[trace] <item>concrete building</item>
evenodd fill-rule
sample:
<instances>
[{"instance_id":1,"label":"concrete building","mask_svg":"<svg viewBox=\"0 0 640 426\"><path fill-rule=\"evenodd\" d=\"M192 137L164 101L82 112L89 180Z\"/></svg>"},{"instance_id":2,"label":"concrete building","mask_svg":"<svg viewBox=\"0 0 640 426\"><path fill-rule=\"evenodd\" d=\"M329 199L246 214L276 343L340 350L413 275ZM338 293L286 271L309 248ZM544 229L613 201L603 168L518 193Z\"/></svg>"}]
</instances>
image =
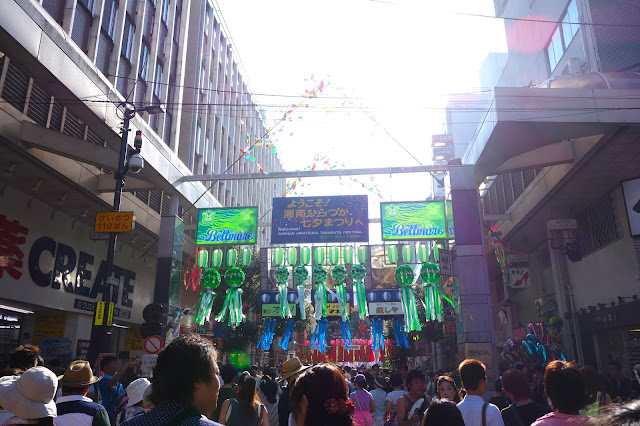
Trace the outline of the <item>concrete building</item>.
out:
<instances>
[{"instance_id":1,"label":"concrete building","mask_svg":"<svg viewBox=\"0 0 640 426\"><path fill-rule=\"evenodd\" d=\"M502 228L502 242L513 253L510 285L505 283L492 251L487 253L493 292L498 352L507 339L526 333L527 323L549 322L552 316L562 317L563 326L552 345L560 344L570 357L603 369L611 359L621 362L628 376L632 366L640 362L640 322L634 313L640 306L640 243L637 219L638 180L640 104L640 33L637 4L631 1L609 2L597 0L494 0L496 16L504 18L509 53L506 62L496 69L494 89L478 120L474 126L457 126L452 118L461 112L450 113L449 133L466 138L466 149L461 157L464 164L474 164L482 202L486 228L494 225Z\"/></svg>"},{"instance_id":2,"label":"concrete building","mask_svg":"<svg viewBox=\"0 0 640 426\"><path fill-rule=\"evenodd\" d=\"M121 209L135 213L135 230L119 236L115 256L115 273L121 280L114 321L123 326L112 350L141 351L139 339L131 330L142 322L141 309L153 300L159 235L163 217L180 217L186 225L184 251L185 258L194 252L194 227L199 207L258 206L262 221L268 224L271 198L284 190L285 180L271 181L269 185L246 181L240 183L182 182L181 177L205 173L282 171L278 157L264 147L254 150L255 162L243 160L240 150L262 139L267 130L262 112L254 102L225 28L212 0L9 0L2 3L0 25L0 291L1 355L20 343L47 344L53 357L74 359L89 337L94 303L101 298L107 244L92 232L96 212L111 210L124 104L138 110L130 125L131 133L142 132L144 170L127 178ZM259 246L269 241L269 227L264 226L258 236ZM142 108L160 104L165 112L151 115Z\"/></svg>"}]
</instances>

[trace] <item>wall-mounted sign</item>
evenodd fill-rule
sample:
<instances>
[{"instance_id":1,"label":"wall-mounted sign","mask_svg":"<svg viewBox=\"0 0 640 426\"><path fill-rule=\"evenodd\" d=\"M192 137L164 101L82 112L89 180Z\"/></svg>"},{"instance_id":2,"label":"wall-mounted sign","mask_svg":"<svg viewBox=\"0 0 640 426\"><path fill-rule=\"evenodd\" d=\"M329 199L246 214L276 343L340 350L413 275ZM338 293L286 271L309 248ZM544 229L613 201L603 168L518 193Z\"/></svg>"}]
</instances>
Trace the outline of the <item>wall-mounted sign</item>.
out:
<instances>
[{"instance_id":1,"label":"wall-mounted sign","mask_svg":"<svg viewBox=\"0 0 640 426\"><path fill-rule=\"evenodd\" d=\"M196 237L196 245L248 244L255 244L257 241L257 231L258 211L258 207L240 207L238 208L223 208L201 209L198 212L198 221Z\"/></svg>"},{"instance_id":2,"label":"wall-mounted sign","mask_svg":"<svg viewBox=\"0 0 640 426\"><path fill-rule=\"evenodd\" d=\"M273 207L271 243L325 243L348 242L368 242L369 237L368 228L368 202L366 194L355 196L300 197L282 198L273 198Z\"/></svg>"},{"instance_id":3,"label":"wall-mounted sign","mask_svg":"<svg viewBox=\"0 0 640 426\"><path fill-rule=\"evenodd\" d=\"M388 316L403 315L402 303L398 301L391 301L387 302L368 302L368 309L370 316Z\"/></svg>"},{"instance_id":4,"label":"wall-mounted sign","mask_svg":"<svg viewBox=\"0 0 640 426\"><path fill-rule=\"evenodd\" d=\"M381 203L381 214L382 236L383 241L415 240L436 239L443 239L447 238L447 230L445 216L445 204L441 201L430 201L426 202L415 202Z\"/></svg>"},{"instance_id":5,"label":"wall-mounted sign","mask_svg":"<svg viewBox=\"0 0 640 426\"><path fill-rule=\"evenodd\" d=\"M509 287L516 288L529 288L530 279L529 268L525 267L512 266L509 270L510 278Z\"/></svg>"},{"instance_id":6,"label":"wall-mounted sign","mask_svg":"<svg viewBox=\"0 0 640 426\"><path fill-rule=\"evenodd\" d=\"M454 221L453 214L452 201L448 200L445 205L446 209L447 232L447 237L450 239L454 239L455 237Z\"/></svg>"},{"instance_id":7,"label":"wall-mounted sign","mask_svg":"<svg viewBox=\"0 0 640 426\"><path fill-rule=\"evenodd\" d=\"M635 179L622 182L622 187L627 215L630 228L630 232L632 237L640 236L640 178Z\"/></svg>"},{"instance_id":8,"label":"wall-mounted sign","mask_svg":"<svg viewBox=\"0 0 640 426\"><path fill-rule=\"evenodd\" d=\"M280 304L262 304L262 317L281 317L282 314L280 308ZM292 316L297 317L297 311L298 305L293 303L289 303L289 306Z\"/></svg>"},{"instance_id":9,"label":"wall-mounted sign","mask_svg":"<svg viewBox=\"0 0 640 426\"><path fill-rule=\"evenodd\" d=\"M129 232L133 230L134 217L133 212L97 212L93 231L96 233L108 233Z\"/></svg>"}]
</instances>

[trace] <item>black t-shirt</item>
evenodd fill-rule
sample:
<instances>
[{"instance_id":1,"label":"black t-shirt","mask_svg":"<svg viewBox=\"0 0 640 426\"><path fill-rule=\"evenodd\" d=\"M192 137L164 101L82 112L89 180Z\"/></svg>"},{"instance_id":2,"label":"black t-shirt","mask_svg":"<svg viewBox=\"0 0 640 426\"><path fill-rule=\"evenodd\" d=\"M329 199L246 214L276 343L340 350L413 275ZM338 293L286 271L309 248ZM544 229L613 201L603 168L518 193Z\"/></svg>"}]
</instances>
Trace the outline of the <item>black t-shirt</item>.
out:
<instances>
[{"instance_id":1,"label":"black t-shirt","mask_svg":"<svg viewBox=\"0 0 640 426\"><path fill-rule=\"evenodd\" d=\"M510 405L510 400L505 396L495 396L489 400L489 403L493 404L497 406L499 410L502 410L506 408Z\"/></svg>"},{"instance_id":2,"label":"black t-shirt","mask_svg":"<svg viewBox=\"0 0 640 426\"><path fill-rule=\"evenodd\" d=\"M501 411L501 412L505 426L529 426L539 418L553 411L547 406L532 401L531 403L519 406L514 403ZM518 418L514 412L515 409L521 421L518 421Z\"/></svg>"}]
</instances>

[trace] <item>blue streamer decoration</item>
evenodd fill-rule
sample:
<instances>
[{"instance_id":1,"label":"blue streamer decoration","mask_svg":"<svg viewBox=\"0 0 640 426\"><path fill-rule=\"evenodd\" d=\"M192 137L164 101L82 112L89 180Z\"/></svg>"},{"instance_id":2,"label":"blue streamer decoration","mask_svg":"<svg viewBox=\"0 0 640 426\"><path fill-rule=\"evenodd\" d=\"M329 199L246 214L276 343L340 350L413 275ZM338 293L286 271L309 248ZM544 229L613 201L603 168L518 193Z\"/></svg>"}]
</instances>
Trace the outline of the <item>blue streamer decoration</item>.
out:
<instances>
[{"instance_id":1,"label":"blue streamer decoration","mask_svg":"<svg viewBox=\"0 0 640 426\"><path fill-rule=\"evenodd\" d=\"M294 327L294 320L292 319L288 319L287 322L285 332L283 336L279 339L278 344L279 347L284 350L288 350L289 344L290 339L293 333Z\"/></svg>"},{"instance_id":2,"label":"blue streamer decoration","mask_svg":"<svg viewBox=\"0 0 640 426\"><path fill-rule=\"evenodd\" d=\"M342 321L342 317L337 320L339 321L342 338L344 340L345 344L345 349L348 351L352 350L351 349L353 344L351 339L351 335L349 327L350 320L347 317L346 321Z\"/></svg>"},{"instance_id":3,"label":"blue streamer decoration","mask_svg":"<svg viewBox=\"0 0 640 426\"><path fill-rule=\"evenodd\" d=\"M399 347L409 348L409 342L405 332L404 321L402 317L394 317L394 331L396 342Z\"/></svg>"},{"instance_id":4,"label":"blue streamer decoration","mask_svg":"<svg viewBox=\"0 0 640 426\"><path fill-rule=\"evenodd\" d=\"M383 328L383 320L380 318L374 318L372 322L372 328L371 326L373 339L372 350L380 350L384 351L385 349L384 343Z\"/></svg>"},{"instance_id":5,"label":"blue streamer decoration","mask_svg":"<svg viewBox=\"0 0 640 426\"><path fill-rule=\"evenodd\" d=\"M310 347L313 349L319 350L321 352L325 352L327 344L326 343L326 339L327 319L323 318L317 321L315 329L312 336Z\"/></svg>"},{"instance_id":6,"label":"blue streamer decoration","mask_svg":"<svg viewBox=\"0 0 640 426\"><path fill-rule=\"evenodd\" d=\"M172 333L174 338L178 338L180 334L180 325L182 314L182 309L180 308L175 308L175 318L174 320Z\"/></svg>"},{"instance_id":7,"label":"blue streamer decoration","mask_svg":"<svg viewBox=\"0 0 640 426\"><path fill-rule=\"evenodd\" d=\"M261 349L265 351L269 350L273 340L274 335L274 331L276 319L275 318L271 319L265 319L264 331L259 342L256 347Z\"/></svg>"}]
</instances>

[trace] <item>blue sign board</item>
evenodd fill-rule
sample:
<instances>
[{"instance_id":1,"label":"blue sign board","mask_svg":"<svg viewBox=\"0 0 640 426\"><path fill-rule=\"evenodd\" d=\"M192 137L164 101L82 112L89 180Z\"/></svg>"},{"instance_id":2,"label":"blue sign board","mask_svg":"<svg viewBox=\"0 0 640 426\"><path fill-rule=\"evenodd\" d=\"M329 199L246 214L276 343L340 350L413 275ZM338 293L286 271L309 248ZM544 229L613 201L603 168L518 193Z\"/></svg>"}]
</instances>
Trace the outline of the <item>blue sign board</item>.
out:
<instances>
[{"instance_id":1,"label":"blue sign board","mask_svg":"<svg viewBox=\"0 0 640 426\"><path fill-rule=\"evenodd\" d=\"M273 209L271 243L330 243L353 242L368 242L369 237L368 226L368 201L366 195L357 195L355 196L299 197L281 198L273 198Z\"/></svg>"}]
</instances>

